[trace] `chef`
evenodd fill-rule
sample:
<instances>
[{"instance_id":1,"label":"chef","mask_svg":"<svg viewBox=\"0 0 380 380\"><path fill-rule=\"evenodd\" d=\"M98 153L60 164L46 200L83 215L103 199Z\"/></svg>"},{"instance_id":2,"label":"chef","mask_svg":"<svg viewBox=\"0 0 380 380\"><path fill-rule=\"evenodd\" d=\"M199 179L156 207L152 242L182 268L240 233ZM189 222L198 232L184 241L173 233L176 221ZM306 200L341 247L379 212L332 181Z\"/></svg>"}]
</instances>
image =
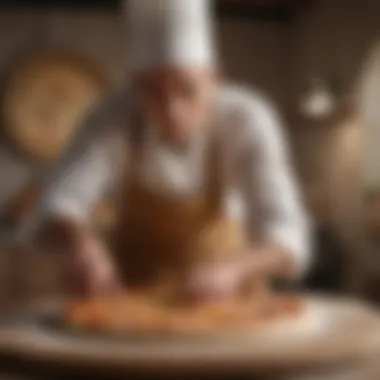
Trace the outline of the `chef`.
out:
<instances>
[{"instance_id":1,"label":"chef","mask_svg":"<svg viewBox=\"0 0 380 380\"><path fill-rule=\"evenodd\" d=\"M197 297L228 296L237 293L247 281L264 277L296 279L303 275L310 261L309 221L301 203L280 119L271 104L257 93L242 87L226 84L219 76L210 9L212 4L206 0L129 0L127 8L130 43L131 76L116 93L93 111L50 177L36 214L38 220L37 241L47 249L62 253L67 259L70 277L66 281L74 290L94 295L117 291L124 285L144 285L166 280ZM89 215L93 205L110 189L117 189L119 217L114 234L108 244L97 236L90 223Z\"/></svg>"}]
</instances>

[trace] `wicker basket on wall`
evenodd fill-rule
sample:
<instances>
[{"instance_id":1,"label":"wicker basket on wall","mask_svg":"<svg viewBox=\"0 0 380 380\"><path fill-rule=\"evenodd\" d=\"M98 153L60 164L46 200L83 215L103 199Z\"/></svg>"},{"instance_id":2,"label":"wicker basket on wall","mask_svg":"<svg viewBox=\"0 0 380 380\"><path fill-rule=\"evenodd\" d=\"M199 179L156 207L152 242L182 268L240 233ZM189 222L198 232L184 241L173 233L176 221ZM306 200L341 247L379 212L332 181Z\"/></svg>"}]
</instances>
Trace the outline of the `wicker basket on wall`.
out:
<instances>
[{"instance_id":1,"label":"wicker basket on wall","mask_svg":"<svg viewBox=\"0 0 380 380\"><path fill-rule=\"evenodd\" d=\"M99 100L108 88L108 81L104 73L93 63L77 53L49 51L35 54L27 59L23 59L13 67L4 88L3 99L3 125L5 135L13 147L31 159L50 161L58 157L71 137L80 125L80 121L91 106Z\"/></svg>"}]
</instances>

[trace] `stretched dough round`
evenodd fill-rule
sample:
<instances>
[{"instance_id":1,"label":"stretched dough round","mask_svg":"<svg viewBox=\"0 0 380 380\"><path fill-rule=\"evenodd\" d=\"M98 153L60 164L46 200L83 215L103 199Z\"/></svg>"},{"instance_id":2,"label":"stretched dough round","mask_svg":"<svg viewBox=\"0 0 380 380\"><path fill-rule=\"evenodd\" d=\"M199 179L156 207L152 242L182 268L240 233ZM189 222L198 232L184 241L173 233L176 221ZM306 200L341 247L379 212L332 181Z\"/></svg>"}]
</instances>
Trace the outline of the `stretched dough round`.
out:
<instances>
[{"instance_id":1,"label":"stretched dough round","mask_svg":"<svg viewBox=\"0 0 380 380\"><path fill-rule=\"evenodd\" d=\"M106 87L107 82L101 71L85 59L73 53L45 52L23 62L14 70L5 90L4 97L4 127L8 136L19 149L28 155L37 159L50 160L56 158L62 151L68 140L72 136L88 108L98 101Z\"/></svg>"}]
</instances>

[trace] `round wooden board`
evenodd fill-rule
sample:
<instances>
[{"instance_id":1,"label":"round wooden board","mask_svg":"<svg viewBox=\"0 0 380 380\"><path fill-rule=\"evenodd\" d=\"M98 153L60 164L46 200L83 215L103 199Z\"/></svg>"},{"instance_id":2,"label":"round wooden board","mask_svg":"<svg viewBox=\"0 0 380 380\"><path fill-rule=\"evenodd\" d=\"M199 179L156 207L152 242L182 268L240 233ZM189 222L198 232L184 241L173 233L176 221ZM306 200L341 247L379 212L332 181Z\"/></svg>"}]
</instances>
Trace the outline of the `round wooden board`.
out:
<instances>
[{"instance_id":1,"label":"round wooden board","mask_svg":"<svg viewBox=\"0 0 380 380\"><path fill-rule=\"evenodd\" d=\"M77 335L62 331L56 331L30 324L16 326L11 323L0 330L0 352L43 363L76 368L81 367L96 370L106 369L121 372L131 370L169 372L173 370L212 370L216 371L233 370L249 370L253 372L294 370L304 367L356 361L373 358L380 353L380 318L377 311L353 301L321 298L305 298L307 309L303 315L293 320L284 320L257 330L232 331L194 337L178 336L146 336L142 339L113 339L88 335ZM54 308L53 304L46 303L43 308ZM24 315L31 312L34 308L23 311ZM38 305L34 311L43 309Z\"/></svg>"},{"instance_id":2,"label":"round wooden board","mask_svg":"<svg viewBox=\"0 0 380 380\"><path fill-rule=\"evenodd\" d=\"M10 78L6 84L4 94L4 126L6 134L19 150L31 157L44 160L51 160L57 157L80 124L81 119L90 106L97 102L107 87L107 82L101 70L83 57L67 52L43 52L23 61L12 69Z\"/></svg>"}]
</instances>

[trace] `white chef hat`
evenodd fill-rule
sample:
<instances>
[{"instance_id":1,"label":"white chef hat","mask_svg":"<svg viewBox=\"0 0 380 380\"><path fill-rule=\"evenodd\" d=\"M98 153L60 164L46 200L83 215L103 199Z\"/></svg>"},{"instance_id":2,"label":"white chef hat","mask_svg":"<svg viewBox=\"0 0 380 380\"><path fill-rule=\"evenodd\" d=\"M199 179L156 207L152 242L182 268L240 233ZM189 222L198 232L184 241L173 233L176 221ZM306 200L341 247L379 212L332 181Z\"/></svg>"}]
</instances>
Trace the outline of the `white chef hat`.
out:
<instances>
[{"instance_id":1,"label":"white chef hat","mask_svg":"<svg viewBox=\"0 0 380 380\"><path fill-rule=\"evenodd\" d=\"M131 48L130 62L133 70L138 70L161 66L182 66L209 67L214 64L214 46L211 13L211 5L210 0L128 0L127 5L127 13L129 24Z\"/></svg>"}]
</instances>

